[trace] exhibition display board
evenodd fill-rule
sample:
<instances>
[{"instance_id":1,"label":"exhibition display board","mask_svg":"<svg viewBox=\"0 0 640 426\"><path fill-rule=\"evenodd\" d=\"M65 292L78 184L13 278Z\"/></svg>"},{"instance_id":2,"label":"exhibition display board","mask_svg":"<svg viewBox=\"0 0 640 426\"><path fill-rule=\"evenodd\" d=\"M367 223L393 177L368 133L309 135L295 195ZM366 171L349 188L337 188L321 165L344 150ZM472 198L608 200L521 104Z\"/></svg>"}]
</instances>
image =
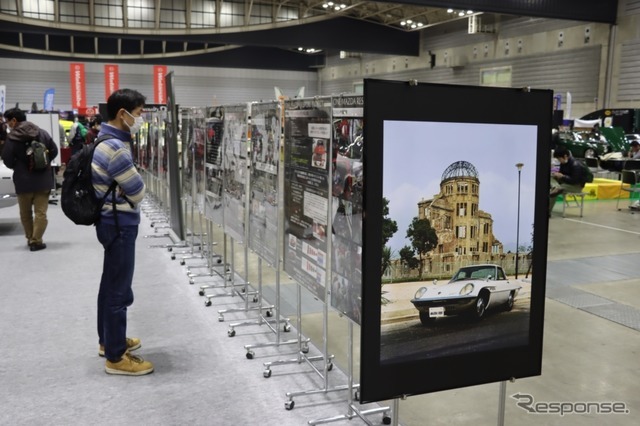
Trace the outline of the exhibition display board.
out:
<instances>
[{"instance_id":1,"label":"exhibition display board","mask_svg":"<svg viewBox=\"0 0 640 426\"><path fill-rule=\"evenodd\" d=\"M202 113L198 113L198 118L193 126L203 129L197 133L204 132L205 146L206 183L205 188L206 217L214 223L221 225L223 224L222 194L223 186L222 151L223 129L223 109L212 108L207 110L208 113L205 118Z\"/></svg>"},{"instance_id":2,"label":"exhibition display board","mask_svg":"<svg viewBox=\"0 0 640 426\"><path fill-rule=\"evenodd\" d=\"M331 160L331 97L311 99L289 100L284 102L285 121L284 132L285 136L284 157L284 270L322 302L326 300L327 236L327 226L329 222L329 175Z\"/></svg>"},{"instance_id":3,"label":"exhibition display board","mask_svg":"<svg viewBox=\"0 0 640 426\"><path fill-rule=\"evenodd\" d=\"M365 210L363 241L363 308L361 342L361 382L361 402L369 402L541 374L542 340L547 247L549 168L549 142L551 131L552 92L546 90L512 89L424 84L375 80L365 80L365 137L367 148L364 154ZM420 329L410 329L409 324L395 323L391 328L382 323L382 291L383 223L396 222L399 236L387 239L391 250L413 250L421 272L448 270L451 278L434 283L426 281L411 300L420 317ZM517 250L518 235L529 235L532 228L532 272L529 278L506 276L498 263L509 247ZM459 258L467 259L458 272L452 268Z\"/></svg>"},{"instance_id":4,"label":"exhibition display board","mask_svg":"<svg viewBox=\"0 0 640 426\"><path fill-rule=\"evenodd\" d=\"M223 204L224 226L225 232L237 242L243 243L245 239L245 232L247 196L247 184L249 171L248 167L247 130L249 113L247 104L227 106L224 109L222 155L223 195Z\"/></svg>"},{"instance_id":5,"label":"exhibition display board","mask_svg":"<svg viewBox=\"0 0 640 426\"><path fill-rule=\"evenodd\" d=\"M332 98L332 128L333 132L332 155L332 222L331 245L332 249L331 266L331 290L330 305L357 324L361 322L362 266L362 227L364 182L363 177L364 137L363 109L364 101L363 96L337 96Z\"/></svg>"},{"instance_id":6,"label":"exhibition display board","mask_svg":"<svg viewBox=\"0 0 640 426\"><path fill-rule=\"evenodd\" d=\"M251 163L249 210L249 224L248 241L250 249L254 251L272 267L277 268L279 257L278 249L279 195L279 173L281 130L281 105L277 101L267 103L256 103L251 105Z\"/></svg>"}]
</instances>

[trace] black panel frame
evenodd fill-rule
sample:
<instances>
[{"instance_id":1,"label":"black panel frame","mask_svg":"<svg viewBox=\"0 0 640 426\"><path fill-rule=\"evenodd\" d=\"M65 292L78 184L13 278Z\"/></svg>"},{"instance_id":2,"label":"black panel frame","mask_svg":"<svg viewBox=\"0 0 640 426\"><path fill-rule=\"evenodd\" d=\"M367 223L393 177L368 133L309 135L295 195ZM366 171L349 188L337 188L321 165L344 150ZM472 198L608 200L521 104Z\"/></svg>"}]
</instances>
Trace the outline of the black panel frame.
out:
<instances>
[{"instance_id":1,"label":"black panel frame","mask_svg":"<svg viewBox=\"0 0 640 426\"><path fill-rule=\"evenodd\" d=\"M528 90L412 83L365 79L364 85L365 111L365 138L368 147L364 154L365 210L363 242L363 317L361 334L360 395L363 403L536 375L541 375L548 222L549 156L552 115L552 92L548 90ZM381 362L381 282L382 212L384 125L385 120L466 123L519 124L537 126L535 206L534 221L535 225L528 344L484 351L399 362Z\"/></svg>"}]
</instances>

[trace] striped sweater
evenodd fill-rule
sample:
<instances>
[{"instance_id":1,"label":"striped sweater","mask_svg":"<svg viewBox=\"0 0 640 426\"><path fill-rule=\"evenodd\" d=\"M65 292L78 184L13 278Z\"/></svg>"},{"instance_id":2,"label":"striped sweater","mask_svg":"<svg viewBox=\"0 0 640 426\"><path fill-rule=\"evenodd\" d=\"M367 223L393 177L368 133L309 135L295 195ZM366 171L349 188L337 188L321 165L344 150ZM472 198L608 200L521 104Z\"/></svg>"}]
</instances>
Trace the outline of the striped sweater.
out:
<instances>
[{"instance_id":1,"label":"striped sweater","mask_svg":"<svg viewBox=\"0 0 640 426\"><path fill-rule=\"evenodd\" d=\"M95 148L92 164L92 182L98 198L103 198L111 183L115 180L118 184L116 188L116 200L118 215L118 223L123 226L138 225L140 221L140 214L138 206L145 194L145 185L133 162L130 145L131 134L104 123L98 136L105 134L114 136L114 138L103 141ZM102 209L101 222L109 224L115 224L112 208L111 195L109 195Z\"/></svg>"}]
</instances>

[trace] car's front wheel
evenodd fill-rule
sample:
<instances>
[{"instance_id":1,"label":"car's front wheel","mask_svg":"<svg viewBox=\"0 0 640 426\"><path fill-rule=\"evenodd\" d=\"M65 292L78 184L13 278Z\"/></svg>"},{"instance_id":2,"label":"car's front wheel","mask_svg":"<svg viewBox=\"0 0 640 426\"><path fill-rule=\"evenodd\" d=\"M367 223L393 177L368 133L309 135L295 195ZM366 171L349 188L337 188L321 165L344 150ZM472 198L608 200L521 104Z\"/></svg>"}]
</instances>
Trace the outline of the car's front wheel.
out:
<instances>
[{"instance_id":1,"label":"car's front wheel","mask_svg":"<svg viewBox=\"0 0 640 426\"><path fill-rule=\"evenodd\" d=\"M484 291L479 294L477 299L476 300L475 309L474 314L476 319L480 319L484 317L486 310L488 302L488 295L486 291Z\"/></svg>"},{"instance_id":2,"label":"car's front wheel","mask_svg":"<svg viewBox=\"0 0 640 426\"><path fill-rule=\"evenodd\" d=\"M505 310L507 311L511 311L513 308L514 304L515 292L513 291L512 290L509 294L507 301L505 305Z\"/></svg>"},{"instance_id":3,"label":"car's front wheel","mask_svg":"<svg viewBox=\"0 0 640 426\"><path fill-rule=\"evenodd\" d=\"M420 320L423 325L430 325L434 323L436 319L437 318L431 317L430 317L428 312L425 312L419 311L419 316Z\"/></svg>"}]
</instances>

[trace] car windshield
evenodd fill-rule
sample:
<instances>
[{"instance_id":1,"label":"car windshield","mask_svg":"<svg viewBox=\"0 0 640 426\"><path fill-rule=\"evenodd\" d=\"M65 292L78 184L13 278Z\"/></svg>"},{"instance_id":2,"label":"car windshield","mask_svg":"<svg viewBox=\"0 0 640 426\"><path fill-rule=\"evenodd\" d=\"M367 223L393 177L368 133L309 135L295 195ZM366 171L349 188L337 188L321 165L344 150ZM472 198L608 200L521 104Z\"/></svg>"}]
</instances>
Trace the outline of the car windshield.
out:
<instances>
[{"instance_id":1,"label":"car windshield","mask_svg":"<svg viewBox=\"0 0 640 426\"><path fill-rule=\"evenodd\" d=\"M467 280L483 280L489 277L493 280L496 279L496 268L493 266L476 266L474 267L469 267L461 268L453 277L450 282L462 281Z\"/></svg>"}]
</instances>

